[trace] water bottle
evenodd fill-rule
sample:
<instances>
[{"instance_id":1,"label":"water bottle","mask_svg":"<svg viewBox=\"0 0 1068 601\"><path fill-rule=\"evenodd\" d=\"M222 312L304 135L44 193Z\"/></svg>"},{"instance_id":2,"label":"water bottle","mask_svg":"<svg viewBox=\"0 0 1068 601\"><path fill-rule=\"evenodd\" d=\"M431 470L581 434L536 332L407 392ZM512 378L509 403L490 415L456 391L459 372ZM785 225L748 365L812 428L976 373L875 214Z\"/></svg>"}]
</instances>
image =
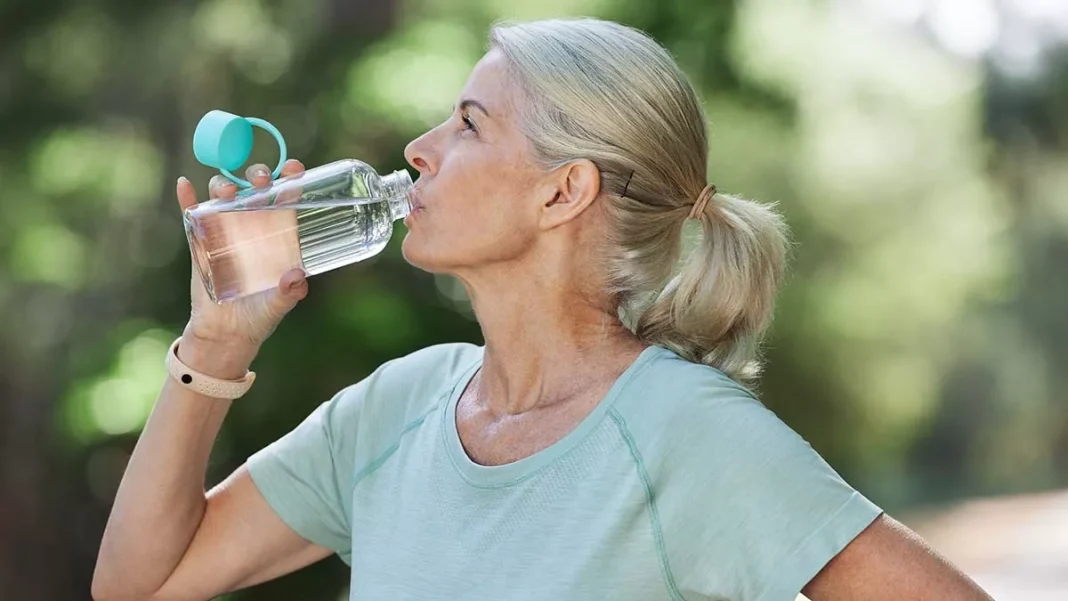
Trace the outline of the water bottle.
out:
<instances>
[{"instance_id":1,"label":"water bottle","mask_svg":"<svg viewBox=\"0 0 1068 601\"><path fill-rule=\"evenodd\" d=\"M234 200L210 200L185 210L183 220L195 266L211 298L218 304L276 287L282 274L293 268L301 268L311 276L378 255L391 237L394 221L405 218L411 211L409 196L413 183L405 169L381 176L366 163L352 159L336 161L290 177L276 180L286 159L285 141L275 127L261 119L241 117L214 109L202 118L194 135L194 154L199 162L218 169L240 188ZM281 152L271 188L257 189L232 173L248 160L252 144L252 126L262 127L276 138Z\"/></svg>"}]
</instances>

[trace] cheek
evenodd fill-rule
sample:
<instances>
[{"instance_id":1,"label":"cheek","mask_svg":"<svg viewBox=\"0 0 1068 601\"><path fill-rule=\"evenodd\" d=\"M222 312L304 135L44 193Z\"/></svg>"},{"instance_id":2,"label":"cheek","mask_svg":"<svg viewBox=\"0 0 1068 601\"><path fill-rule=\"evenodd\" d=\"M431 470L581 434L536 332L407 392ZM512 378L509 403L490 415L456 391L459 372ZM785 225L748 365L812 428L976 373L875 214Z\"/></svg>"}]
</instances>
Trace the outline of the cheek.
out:
<instances>
[{"instance_id":1,"label":"cheek","mask_svg":"<svg viewBox=\"0 0 1068 601\"><path fill-rule=\"evenodd\" d=\"M420 216L404 239L402 250L406 259L415 266L434 272L446 272L461 268L469 268L512 260L520 256L533 244L533 234L530 228L524 227L521 220L507 210L505 204L511 199L473 194L469 196L451 198L447 206L440 205Z\"/></svg>"},{"instance_id":2,"label":"cheek","mask_svg":"<svg viewBox=\"0 0 1068 601\"><path fill-rule=\"evenodd\" d=\"M518 257L531 246L536 232L529 211L523 211L530 189L528 169L489 145L475 146L473 142L463 142L448 154L433 182L433 197L428 202L428 208L415 219L402 247L406 259L414 265L435 272L506 261Z\"/></svg>"}]
</instances>

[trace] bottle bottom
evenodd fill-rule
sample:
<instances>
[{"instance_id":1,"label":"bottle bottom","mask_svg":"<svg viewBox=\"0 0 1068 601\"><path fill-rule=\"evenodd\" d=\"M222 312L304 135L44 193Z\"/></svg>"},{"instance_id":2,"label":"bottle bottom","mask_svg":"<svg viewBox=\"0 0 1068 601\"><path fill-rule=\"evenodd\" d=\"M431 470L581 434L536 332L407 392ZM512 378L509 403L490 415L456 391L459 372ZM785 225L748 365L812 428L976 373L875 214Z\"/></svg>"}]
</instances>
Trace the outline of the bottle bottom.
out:
<instances>
[{"instance_id":1,"label":"bottle bottom","mask_svg":"<svg viewBox=\"0 0 1068 601\"><path fill-rule=\"evenodd\" d=\"M295 268L301 268L310 276L350 264L378 254L386 245L392 233L392 219L387 201L355 205L321 206L310 208L277 208L221 212L203 216L194 223L187 223L187 232L195 265L210 296L216 302L226 302L276 287L282 275Z\"/></svg>"},{"instance_id":2,"label":"bottle bottom","mask_svg":"<svg viewBox=\"0 0 1068 601\"><path fill-rule=\"evenodd\" d=\"M223 212L206 215L190 228L190 242L193 258L210 297L217 303L230 301L276 287L282 275L293 268L303 268L297 231L297 212L293 210Z\"/></svg>"}]
</instances>

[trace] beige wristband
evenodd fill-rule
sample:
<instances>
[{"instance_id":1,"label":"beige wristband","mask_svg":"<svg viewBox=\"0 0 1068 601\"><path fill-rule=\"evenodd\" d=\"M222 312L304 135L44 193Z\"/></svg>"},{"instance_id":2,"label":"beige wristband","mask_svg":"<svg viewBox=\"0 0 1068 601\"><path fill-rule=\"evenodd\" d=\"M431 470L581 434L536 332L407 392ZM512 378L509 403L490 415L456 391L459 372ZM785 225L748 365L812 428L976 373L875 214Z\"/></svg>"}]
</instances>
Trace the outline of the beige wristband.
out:
<instances>
[{"instance_id":1,"label":"beige wristband","mask_svg":"<svg viewBox=\"0 0 1068 601\"><path fill-rule=\"evenodd\" d=\"M197 371L186 365L177 357L177 350L182 337L178 337L172 344L166 356L165 363L169 375L176 381L184 387L200 394L214 398L231 400L243 396L251 387L255 378L255 372L248 371L244 377L239 380L225 380L212 377Z\"/></svg>"}]
</instances>

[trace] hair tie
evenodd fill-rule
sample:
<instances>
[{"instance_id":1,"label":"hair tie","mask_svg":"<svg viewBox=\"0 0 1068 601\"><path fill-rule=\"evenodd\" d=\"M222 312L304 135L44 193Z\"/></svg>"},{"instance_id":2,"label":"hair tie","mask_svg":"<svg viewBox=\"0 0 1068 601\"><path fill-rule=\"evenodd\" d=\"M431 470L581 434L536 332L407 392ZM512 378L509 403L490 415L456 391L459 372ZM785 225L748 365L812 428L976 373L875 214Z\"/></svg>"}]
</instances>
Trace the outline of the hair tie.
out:
<instances>
[{"instance_id":1,"label":"hair tie","mask_svg":"<svg viewBox=\"0 0 1068 601\"><path fill-rule=\"evenodd\" d=\"M706 185L697 198L688 216L689 219L698 219L704 214L706 206L709 200L716 194L717 190L716 185L711 183Z\"/></svg>"}]
</instances>

